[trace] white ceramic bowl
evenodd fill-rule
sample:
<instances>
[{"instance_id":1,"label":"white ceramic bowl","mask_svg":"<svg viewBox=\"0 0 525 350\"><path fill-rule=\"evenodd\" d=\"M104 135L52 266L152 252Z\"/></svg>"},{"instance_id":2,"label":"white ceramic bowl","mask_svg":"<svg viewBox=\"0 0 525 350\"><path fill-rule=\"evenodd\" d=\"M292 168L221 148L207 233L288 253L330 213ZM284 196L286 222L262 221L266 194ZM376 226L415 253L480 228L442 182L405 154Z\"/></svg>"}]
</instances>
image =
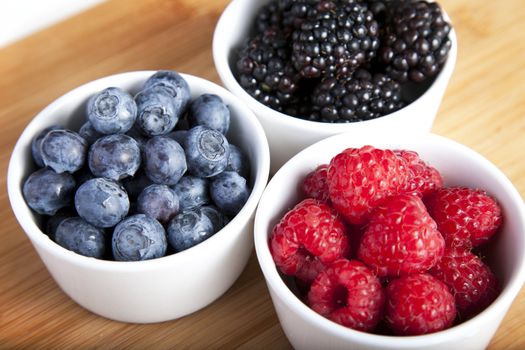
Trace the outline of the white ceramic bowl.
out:
<instances>
[{"instance_id":1,"label":"white ceramic bowl","mask_svg":"<svg viewBox=\"0 0 525 350\"><path fill-rule=\"evenodd\" d=\"M488 344L525 280L525 206L518 192L504 174L485 158L467 147L435 134L414 135L389 133L390 134L356 135L343 134L331 137L312 145L289 160L272 178L261 198L255 220L255 249L275 308L283 329L291 344L297 349L394 349L398 350L417 349L435 350L440 349L484 349ZM333 156L349 147L360 147L368 144L381 148L398 148L416 150L423 159L433 165L442 173L446 185L460 185L483 188L496 197L503 209L504 223L488 257L489 264L500 279L502 291L498 298L484 311L470 320L446 330L427 335L404 337L373 335L343 327L317 314L297 298L280 276L272 259L268 244L270 232L283 215L300 200L299 184L305 175L321 164L328 163Z\"/></svg>"},{"instance_id":2,"label":"white ceramic bowl","mask_svg":"<svg viewBox=\"0 0 525 350\"><path fill-rule=\"evenodd\" d=\"M457 53L457 39L454 29L449 33L452 44L447 61L439 75L423 95L406 107L391 114L372 120L346 124L334 124L309 121L291 117L276 111L259 102L248 94L237 81L231 68L235 66L235 58L237 50L250 33L256 13L265 4L270 0L233 0L223 12L216 26L213 39L213 57L217 71L225 87L242 100L253 110L263 125L269 142L271 155L271 174L275 173L286 161L299 151L319 140L343 132L350 132L357 136L363 132L374 133L380 130L423 132L430 131L446 88L455 66Z\"/></svg>"},{"instance_id":3,"label":"white ceramic bowl","mask_svg":"<svg viewBox=\"0 0 525 350\"><path fill-rule=\"evenodd\" d=\"M269 148L263 129L254 114L241 102L224 88L198 77L183 75L190 86L193 98L204 93L218 94L229 107L231 112L230 140L245 151L250 161L252 176L249 182L252 186L252 191L244 207L223 229L207 240L189 250L157 259L138 262L120 262L99 260L82 256L61 247L44 234L37 224L38 218L25 203L22 193L23 182L34 168L31 156L31 141L35 135L47 126L55 124L64 125L76 130L85 120L84 112L87 99L93 94L107 87L116 86L136 94L153 71L137 71L110 76L87 83L67 93L52 103L37 115L22 133L11 156L8 172L8 189L10 202L17 219L53 277L63 291L79 304L92 312L114 320L141 323L158 322L177 318L201 309L222 295L234 282L243 270L252 251L253 243L253 218L257 204L268 180L269 168Z\"/></svg>"}]
</instances>

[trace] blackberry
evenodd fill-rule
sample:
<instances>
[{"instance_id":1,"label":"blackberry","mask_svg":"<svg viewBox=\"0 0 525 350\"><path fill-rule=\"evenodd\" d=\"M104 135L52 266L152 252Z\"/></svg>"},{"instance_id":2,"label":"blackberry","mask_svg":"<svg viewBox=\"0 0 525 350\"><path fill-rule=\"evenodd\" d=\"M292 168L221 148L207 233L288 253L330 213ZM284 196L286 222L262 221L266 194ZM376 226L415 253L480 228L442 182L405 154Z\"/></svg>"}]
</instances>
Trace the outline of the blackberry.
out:
<instances>
[{"instance_id":1,"label":"blackberry","mask_svg":"<svg viewBox=\"0 0 525 350\"><path fill-rule=\"evenodd\" d=\"M310 6L306 17L302 22L299 29L295 30L292 35L292 61L296 69L306 78L320 77L335 73L339 75L348 74L365 62L374 57L379 45L379 29L371 11L368 10L367 4L358 0L322 0L315 6Z\"/></svg>"},{"instance_id":2,"label":"blackberry","mask_svg":"<svg viewBox=\"0 0 525 350\"><path fill-rule=\"evenodd\" d=\"M282 112L288 115L303 119L316 121L320 119L318 112L313 110L312 106L311 97L315 89L321 81L321 79L304 79L304 78L298 81L298 87L292 99L288 105L284 108Z\"/></svg>"},{"instance_id":3,"label":"blackberry","mask_svg":"<svg viewBox=\"0 0 525 350\"><path fill-rule=\"evenodd\" d=\"M291 34L293 30L299 28L303 20L307 15L308 11L318 3L318 0L274 0L262 7L258 12L255 23L256 27L256 33L262 33L270 28L279 28L287 37Z\"/></svg>"},{"instance_id":4,"label":"blackberry","mask_svg":"<svg viewBox=\"0 0 525 350\"><path fill-rule=\"evenodd\" d=\"M401 98L401 88L399 84L383 74L377 74L373 75L366 70L360 69L348 77L329 77L323 80L315 89L312 96L313 111L318 113L320 119L317 121L336 123L354 122L372 119L394 112L405 105Z\"/></svg>"},{"instance_id":5,"label":"blackberry","mask_svg":"<svg viewBox=\"0 0 525 350\"><path fill-rule=\"evenodd\" d=\"M395 0L366 0L367 5L369 9L372 13L374 17L374 18L378 23L380 31L380 38L381 36L381 31L385 24L386 18L387 9L389 5L389 2L393 1L397 1Z\"/></svg>"},{"instance_id":6,"label":"blackberry","mask_svg":"<svg viewBox=\"0 0 525 350\"><path fill-rule=\"evenodd\" d=\"M441 69L445 62L451 47L451 42L448 36L451 29L450 24L445 21L442 11L438 4L434 2L403 0L387 2L386 19L379 56L380 61L386 65L385 72L392 78L400 82L410 81L421 82L436 75Z\"/></svg>"},{"instance_id":7,"label":"blackberry","mask_svg":"<svg viewBox=\"0 0 525 350\"><path fill-rule=\"evenodd\" d=\"M286 40L282 31L276 28L272 27L248 41L241 49L237 62L237 66L238 80L241 86L252 96L262 103L278 111L282 111L285 106L292 101L293 95L297 88L297 84L299 76L293 67L290 61L291 52Z\"/></svg>"},{"instance_id":8,"label":"blackberry","mask_svg":"<svg viewBox=\"0 0 525 350\"><path fill-rule=\"evenodd\" d=\"M255 31L257 34L262 33L271 28L282 28L284 7L288 5L283 3L285 2L288 3L288 0L284 1L280 0L274 0L269 3L261 8L257 14L255 21Z\"/></svg>"},{"instance_id":9,"label":"blackberry","mask_svg":"<svg viewBox=\"0 0 525 350\"><path fill-rule=\"evenodd\" d=\"M319 119L316 113L313 112L311 104L311 100L310 96L301 94L301 95L295 97L288 105L283 108L282 112L290 116L302 119L311 120L317 120Z\"/></svg>"}]
</instances>

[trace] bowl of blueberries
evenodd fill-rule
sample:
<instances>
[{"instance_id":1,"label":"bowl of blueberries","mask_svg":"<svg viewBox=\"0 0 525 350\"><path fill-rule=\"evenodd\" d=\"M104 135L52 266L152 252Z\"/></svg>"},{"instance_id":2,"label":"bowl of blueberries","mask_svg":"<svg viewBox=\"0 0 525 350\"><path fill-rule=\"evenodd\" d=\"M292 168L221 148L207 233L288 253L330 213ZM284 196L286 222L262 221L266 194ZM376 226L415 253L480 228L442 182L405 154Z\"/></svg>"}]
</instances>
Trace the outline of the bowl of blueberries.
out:
<instances>
[{"instance_id":1,"label":"bowl of blueberries","mask_svg":"<svg viewBox=\"0 0 525 350\"><path fill-rule=\"evenodd\" d=\"M345 132L356 135L387 130L394 133L402 131L428 132L431 128L455 65L457 52L457 38L449 18L436 1L330 0L317 1L303 0L233 0L222 14L216 26L213 42L213 55L216 68L223 84L253 110L266 131L271 151L271 174L275 173L292 156L306 147L326 137Z\"/></svg>"},{"instance_id":2,"label":"bowl of blueberries","mask_svg":"<svg viewBox=\"0 0 525 350\"><path fill-rule=\"evenodd\" d=\"M40 112L26 127L13 150L8 169L8 194L14 214L52 276L63 291L79 304L92 312L114 320L139 323L159 322L177 318L199 310L218 298L234 283L247 263L253 247L253 217L259 199L268 180L270 159L268 144L262 127L252 111L224 88L200 78L171 71L136 71L109 76L87 83L63 95Z\"/></svg>"}]
</instances>

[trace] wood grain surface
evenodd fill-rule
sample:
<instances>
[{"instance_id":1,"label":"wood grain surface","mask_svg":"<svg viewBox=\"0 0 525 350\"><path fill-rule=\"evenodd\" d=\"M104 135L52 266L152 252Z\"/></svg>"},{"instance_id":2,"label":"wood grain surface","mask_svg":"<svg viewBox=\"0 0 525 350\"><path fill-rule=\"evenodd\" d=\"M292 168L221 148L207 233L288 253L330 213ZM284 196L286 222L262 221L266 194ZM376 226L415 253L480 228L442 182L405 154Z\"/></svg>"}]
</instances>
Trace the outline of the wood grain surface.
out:
<instances>
[{"instance_id":1,"label":"wood grain surface","mask_svg":"<svg viewBox=\"0 0 525 350\"><path fill-rule=\"evenodd\" d=\"M79 15L0 50L0 198L2 210L0 220L0 348L134 348L197 348L286 349L291 347L279 325L260 270L253 255L240 278L226 294L207 308L178 320L153 325L137 325L114 322L95 315L78 306L58 288L17 223L10 208L6 191L6 172L11 150L24 127L38 111L67 91L90 80L118 72L147 69L172 69L198 75L219 83L211 55L212 35L216 21L227 1L183 0L112 0ZM525 192L525 86L525 3L521 0L489 1L463 0L441 0L442 4L452 18L459 37L459 50L457 66L443 101L433 130L469 146L488 158L504 171L523 196ZM525 291L521 291L490 345L490 349L525 349Z\"/></svg>"}]
</instances>

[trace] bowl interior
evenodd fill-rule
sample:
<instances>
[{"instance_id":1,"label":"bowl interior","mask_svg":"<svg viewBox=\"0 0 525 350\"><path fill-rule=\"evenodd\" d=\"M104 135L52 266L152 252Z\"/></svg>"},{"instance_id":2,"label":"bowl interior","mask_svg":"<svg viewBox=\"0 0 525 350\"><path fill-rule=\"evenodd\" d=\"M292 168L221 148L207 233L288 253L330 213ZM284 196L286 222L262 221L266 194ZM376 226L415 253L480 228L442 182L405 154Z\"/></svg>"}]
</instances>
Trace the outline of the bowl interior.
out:
<instances>
[{"instance_id":1,"label":"bowl interior","mask_svg":"<svg viewBox=\"0 0 525 350\"><path fill-rule=\"evenodd\" d=\"M502 229L491 243L491 248L488 253L488 263L500 280L503 291L496 301L481 314L496 312L498 305L502 300L515 297L525 278L525 209L520 195L503 173L482 156L468 148L451 140L432 134L410 135L377 134L372 135L340 134L316 143L298 154L290 160L277 172L268 185L261 199L255 220L255 245L259 261L267 282L272 290L278 294L282 301L305 315L321 323L330 322L316 314L296 298L290 289L296 289L290 280L283 281L272 259L268 246L268 239L272 229L287 211L305 197L301 194L300 183L305 176L319 165L327 163L338 153L349 147L358 147L370 144L378 148L405 149L417 151L421 158L438 169L443 176L446 186L465 186L484 189L498 200L503 209L504 221ZM357 332L334 324L334 328L338 328L343 336L354 336ZM447 332L475 320L478 316L473 319L441 333ZM435 335L425 335L430 338Z\"/></svg>"},{"instance_id":2,"label":"bowl interior","mask_svg":"<svg viewBox=\"0 0 525 350\"><path fill-rule=\"evenodd\" d=\"M138 265L133 262L117 262L97 260L84 257L69 251L52 242L47 235L43 233L39 226L42 220L40 215L36 215L25 203L22 193L22 187L25 180L36 167L32 159L31 150L31 140L44 128L51 125L61 125L77 131L86 120L85 109L87 101L91 95L105 88L112 86L119 87L129 92L133 95L140 91L144 83L155 71L140 71L119 74L103 78L90 82L71 91L59 98L48 106L35 117L25 129L18 141L13 151L8 170L8 187L11 204L20 224L31 239L41 242L49 248L71 259L88 263L110 264L122 266L131 264L134 269ZM248 180L252 189L251 195L243 208L231 222L215 235L193 248L183 252L158 259L141 262L141 265L148 264L155 264L166 259L178 258L211 245L220 244L221 239L239 234L243 226L254 211L261 194L267 182L269 170L269 154L268 145L262 128L252 112L246 107L234 96L223 88L213 83L194 76L182 74L189 84L193 98L205 93L218 94L228 106L231 112L231 121L228 139L243 150L250 162L251 176Z\"/></svg>"}]
</instances>

